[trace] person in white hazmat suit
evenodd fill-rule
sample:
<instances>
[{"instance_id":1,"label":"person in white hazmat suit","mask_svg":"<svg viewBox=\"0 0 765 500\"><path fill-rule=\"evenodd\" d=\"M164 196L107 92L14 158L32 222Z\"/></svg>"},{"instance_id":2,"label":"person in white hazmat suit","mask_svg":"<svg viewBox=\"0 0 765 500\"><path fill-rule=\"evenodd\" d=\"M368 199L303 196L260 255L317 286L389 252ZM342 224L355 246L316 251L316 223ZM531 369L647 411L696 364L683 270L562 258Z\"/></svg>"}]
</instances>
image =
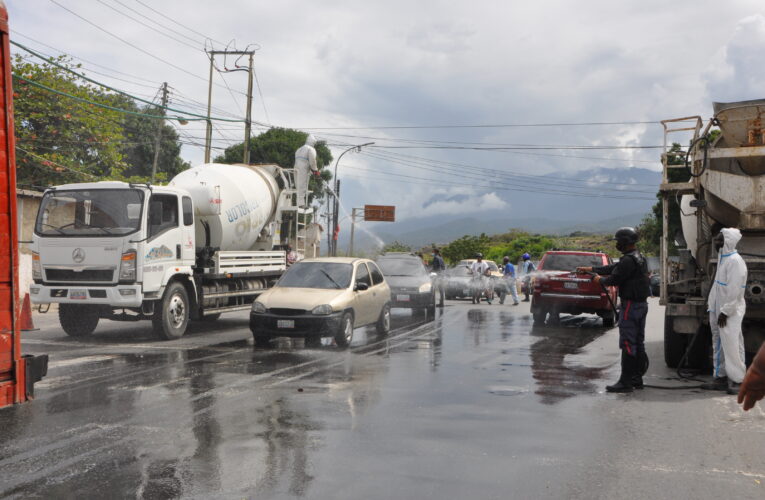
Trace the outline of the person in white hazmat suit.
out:
<instances>
[{"instance_id":1,"label":"person in white hazmat suit","mask_svg":"<svg viewBox=\"0 0 765 500\"><path fill-rule=\"evenodd\" d=\"M730 394L737 394L746 371L744 344L742 330L742 321L746 310L745 295L747 279L747 270L746 263L736 250L736 246L742 237L740 231L735 228L723 228L713 241L719 253L717 269L708 299L708 308L713 344L713 382L703 385L704 389L726 391Z\"/></svg>"},{"instance_id":2,"label":"person in white hazmat suit","mask_svg":"<svg viewBox=\"0 0 765 500\"><path fill-rule=\"evenodd\" d=\"M307 208L308 204L308 191L309 177L311 173L316 176L320 175L317 165L317 154L315 148L316 140L314 136L309 134L304 145L298 149L295 153L294 173L296 188L298 196L298 205L303 208Z\"/></svg>"}]
</instances>

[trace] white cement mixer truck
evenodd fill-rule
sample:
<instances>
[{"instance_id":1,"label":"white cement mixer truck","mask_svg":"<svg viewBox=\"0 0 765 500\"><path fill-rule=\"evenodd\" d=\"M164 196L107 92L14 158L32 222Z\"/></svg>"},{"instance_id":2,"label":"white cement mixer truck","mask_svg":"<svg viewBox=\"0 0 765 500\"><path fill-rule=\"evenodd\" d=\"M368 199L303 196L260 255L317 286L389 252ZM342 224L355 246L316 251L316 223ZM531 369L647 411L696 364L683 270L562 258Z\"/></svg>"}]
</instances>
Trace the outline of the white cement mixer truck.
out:
<instances>
[{"instance_id":1,"label":"white cement mixer truck","mask_svg":"<svg viewBox=\"0 0 765 500\"><path fill-rule=\"evenodd\" d=\"M86 336L93 332L101 318L129 321L151 319L156 334L164 340L183 336L190 320L215 320L224 312L248 309L256 296L271 285L286 269L286 255L280 244L293 240L297 230L298 213L305 212L295 205L290 172L275 165L238 165L206 164L181 172L165 186L113 182L99 182L63 185L46 190L41 202L33 237L33 284L29 291L34 304L57 304L61 326L70 336Z\"/></svg>"},{"instance_id":2,"label":"white cement mixer truck","mask_svg":"<svg viewBox=\"0 0 765 500\"><path fill-rule=\"evenodd\" d=\"M748 267L748 279L745 292L746 310L743 327L746 351L754 353L765 339L765 122L765 100L730 103L714 103L714 117L706 123L698 116L662 121L665 132L665 145L663 182L661 187L663 208L662 267L661 302L666 305L664 341L665 360L668 366L676 367L683 361L684 366L701 368L709 362L709 325L706 301L716 271L717 257L711 239L724 227L737 227L744 236L737 246ZM667 149L669 135L678 133L691 133L692 137L687 157L680 165L670 160L679 156ZM675 235L669 234L669 203L671 199L679 201L682 230ZM690 175L690 182L670 182L672 168L687 170ZM677 258L671 258L668 251L670 238L674 239L679 249ZM720 133L715 139L710 139L713 127L719 127Z\"/></svg>"}]
</instances>

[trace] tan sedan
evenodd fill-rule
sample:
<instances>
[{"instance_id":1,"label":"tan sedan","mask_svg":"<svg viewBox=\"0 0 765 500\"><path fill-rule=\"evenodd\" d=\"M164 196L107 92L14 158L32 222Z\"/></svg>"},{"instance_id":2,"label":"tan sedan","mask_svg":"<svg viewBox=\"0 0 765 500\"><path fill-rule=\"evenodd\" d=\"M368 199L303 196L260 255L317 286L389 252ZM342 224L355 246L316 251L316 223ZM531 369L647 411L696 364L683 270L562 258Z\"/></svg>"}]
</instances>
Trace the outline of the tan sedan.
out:
<instances>
[{"instance_id":1,"label":"tan sedan","mask_svg":"<svg viewBox=\"0 0 765 500\"><path fill-rule=\"evenodd\" d=\"M352 341L354 328L376 323L378 334L387 334L390 329L390 289L377 265L369 259L351 258L320 258L303 260L291 266L274 286L259 296L252 306L250 318L250 327L257 346L268 347L273 337L304 337L307 345L319 345L321 337L333 337L338 346L347 347Z\"/></svg>"}]
</instances>

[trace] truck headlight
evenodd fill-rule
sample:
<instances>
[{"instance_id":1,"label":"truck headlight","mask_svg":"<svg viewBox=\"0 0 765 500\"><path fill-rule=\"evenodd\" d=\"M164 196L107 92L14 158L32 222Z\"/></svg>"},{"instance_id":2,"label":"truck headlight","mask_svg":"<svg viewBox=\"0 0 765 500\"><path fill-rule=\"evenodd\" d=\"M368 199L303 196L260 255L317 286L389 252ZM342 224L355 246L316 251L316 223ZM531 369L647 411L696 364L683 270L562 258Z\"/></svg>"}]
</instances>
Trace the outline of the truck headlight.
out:
<instances>
[{"instance_id":1,"label":"truck headlight","mask_svg":"<svg viewBox=\"0 0 765 500\"><path fill-rule=\"evenodd\" d=\"M328 315L332 313L333 311L331 306L327 304L317 306L311 311L313 315Z\"/></svg>"},{"instance_id":2,"label":"truck headlight","mask_svg":"<svg viewBox=\"0 0 765 500\"><path fill-rule=\"evenodd\" d=\"M264 314L268 311L267 310L266 306L262 303L255 301L252 306L251 312L255 314Z\"/></svg>"},{"instance_id":3,"label":"truck headlight","mask_svg":"<svg viewBox=\"0 0 765 500\"><path fill-rule=\"evenodd\" d=\"M425 283L419 287L419 292L421 293L425 293L430 292L432 288L432 284L430 283Z\"/></svg>"},{"instance_id":4,"label":"truck headlight","mask_svg":"<svg viewBox=\"0 0 765 500\"><path fill-rule=\"evenodd\" d=\"M32 276L34 281L42 281L42 270L41 266L39 253L34 252L36 253L32 253Z\"/></svg>"},{"instance_id":5,"label":"truck headlight","mask_svg":"<svg viewBox=\"0 0 765 500\"><path fill-rule=\"evenodd\" d=\"M119 277L119 282L135 282L136 278L136 250L130 250L122 254L120 266Z\"/></svg>"}]
</instances>

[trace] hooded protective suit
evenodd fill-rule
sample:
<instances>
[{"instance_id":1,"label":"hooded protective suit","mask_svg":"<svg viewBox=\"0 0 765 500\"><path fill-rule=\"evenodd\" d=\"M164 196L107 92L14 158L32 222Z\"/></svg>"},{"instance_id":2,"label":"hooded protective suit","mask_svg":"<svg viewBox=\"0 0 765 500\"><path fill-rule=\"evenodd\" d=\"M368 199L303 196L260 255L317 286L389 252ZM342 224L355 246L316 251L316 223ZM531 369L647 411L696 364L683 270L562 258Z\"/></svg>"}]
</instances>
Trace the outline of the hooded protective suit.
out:
<instances>
[{"instance_id":1,"label":"hooded protective suit","mask_svg":"<svg viewBox=\"0 0 765 500\"><path fill-rule=\"evenodd\" d=\"M746 308L745 295L747 279L747 268L743 259L735 249L741 238L741 232L735 228L724 228L722 231L724 244L719 256L715 278L708 299L708 307L714 352L713 359L715 377L727 377L734 382L741 383L746 370L743 336L741 327ZM720 313L727 315L727 323L725 327L718 327L718 318Z\"/></svg>"},{"instance_id":2,"label":"hooded protective suit","mask_svg":"<svg viewBox=\"0 0 765 500\"><path fill-rule=\"evenodd\" d=\"M308 135L305 144L295 152L295 157L294 172L296 187L298 194L300 206L307 206L307 199L309 176L311 172L318 173L317 160L317 154L314 147L316 140L313 135Z\"/></svg>"}]
</instances>

